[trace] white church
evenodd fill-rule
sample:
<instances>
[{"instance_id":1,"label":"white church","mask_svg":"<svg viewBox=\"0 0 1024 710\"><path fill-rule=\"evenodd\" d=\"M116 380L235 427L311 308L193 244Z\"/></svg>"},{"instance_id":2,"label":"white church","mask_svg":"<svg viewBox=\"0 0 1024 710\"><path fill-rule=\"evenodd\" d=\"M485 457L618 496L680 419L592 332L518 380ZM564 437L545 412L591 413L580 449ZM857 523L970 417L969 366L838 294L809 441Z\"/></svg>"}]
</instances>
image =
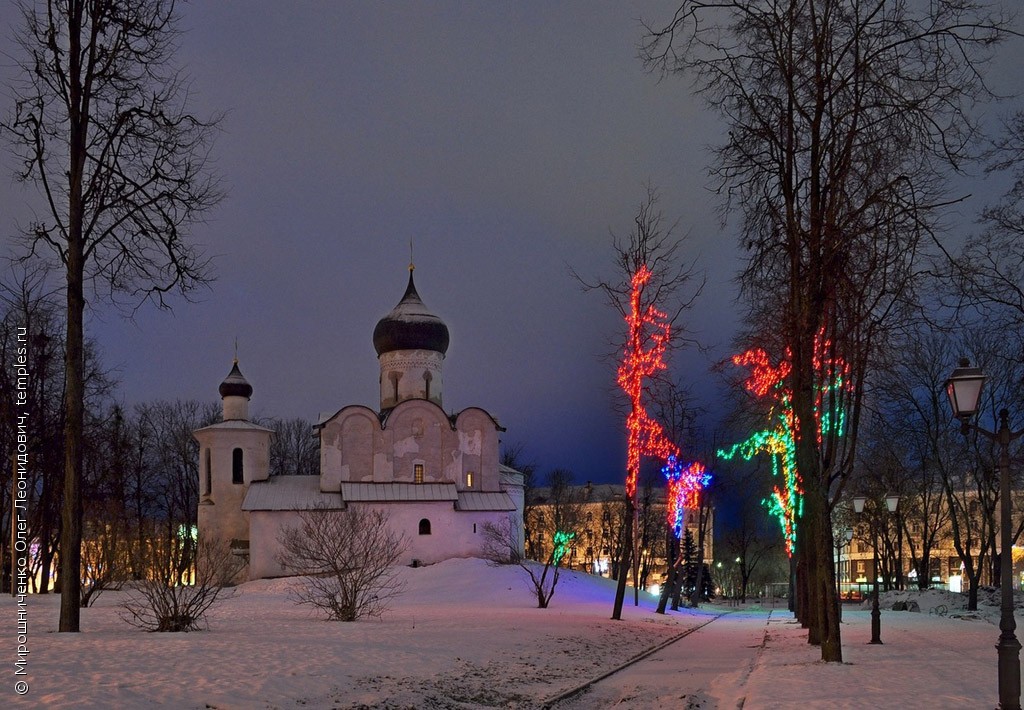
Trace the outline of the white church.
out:
<instances>
[{"instance_id":1,"label":"white church","mask_svg":"<svg viewBox=\"0 0 1024 710\"><path fill-rule=\"evenodd\" d=\"M284 526L297 526L299 511L317 508L342 514L359 506L386 510L392 527L410 541L404 564L431 564L448 558L482 556L484 524L513 520L522 542L523 490L522 474L499 463L499 434L504 430L486 410L472 406L449 416L443 408L443 364L450 339L446 324L426 308L416 290L411 265L408 286L397 306L377 323L372 338L380 366L380 409L359 405L346 405L332 415L322 415L312 434L320 439L320 475L269 476L269 449L274 432L249 420L249 401L254 390L239 369L237 360L219 389L223 402L223 421L193 432L199 444L200 497L198 511L199 539L229 542L233 551L248 558L248 579L282 576L287 573L278 560L278 537Z\"/></svg>"}]
</instances>

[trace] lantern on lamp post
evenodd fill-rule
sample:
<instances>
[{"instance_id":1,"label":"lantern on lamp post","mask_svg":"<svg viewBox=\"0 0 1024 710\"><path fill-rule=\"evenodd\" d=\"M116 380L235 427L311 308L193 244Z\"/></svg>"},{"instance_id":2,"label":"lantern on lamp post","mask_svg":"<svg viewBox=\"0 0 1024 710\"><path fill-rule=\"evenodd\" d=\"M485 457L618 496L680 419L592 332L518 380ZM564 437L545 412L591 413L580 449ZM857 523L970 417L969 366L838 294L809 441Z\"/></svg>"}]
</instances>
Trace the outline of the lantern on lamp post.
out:
<instances>
[{"instance_id":1,"label":"lantern on lamp post","mask_svg":"<svg viewBox=\"0 0 1024 710\"><path fill-rule=\"evenodd\" d=\"M1001 541L1000 564L1001 608L999 628L1001 632L996 646L998 657L998 690L1000 710L1020 710L1020 672L1019 653L1022 646L1015 635L1016 625L1013 610L1012 583L1012 546L1009 456L1009 443L1024 434L1024 430L1011 432L1008 422L1009 410L1003 409L999 411L1000 426L996 432L989 431L969 421L978 413L981 390L986 377L980 368L971 368L968 359L961 359L960 366L953 371L945 385L954 417L960 420L962 432L966 435L971 429L999 445L1000 497L1000 535Z\"/></svg>"}]
</instances>

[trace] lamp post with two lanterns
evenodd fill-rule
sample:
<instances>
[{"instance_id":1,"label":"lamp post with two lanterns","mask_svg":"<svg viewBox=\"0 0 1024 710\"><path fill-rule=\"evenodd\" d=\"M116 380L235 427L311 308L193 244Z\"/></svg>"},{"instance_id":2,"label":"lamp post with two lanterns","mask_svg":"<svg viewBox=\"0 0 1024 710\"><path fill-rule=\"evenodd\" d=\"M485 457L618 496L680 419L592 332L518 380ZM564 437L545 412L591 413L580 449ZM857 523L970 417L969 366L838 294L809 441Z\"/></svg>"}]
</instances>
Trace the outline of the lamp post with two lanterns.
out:
<instances>
[{"instance_id":1,"label":"lamp post with two lanterns","mask_svg":"<svg viewBox=\"0 0 1024 710\"><path fill-rule=\"evenodd\" d=\"M880 637L880 618L878 581L879 573L879 563L877 526L876 522L872 522L873 534L873 591L871 618L871 635L870 644L882 644ZM888 519L887 515L896 511L899 500L899 495L890 494L885 497L885 510L880 510L880 505L876 503L874 512L876 517L880 514L887 527ZM864 512L868 498L861 496L853 497L854 510L858 515Z\"/></svg>"},{"instance_id":2,"label":"lamp post with two lanterns","mask_svg":"<svg viewBox=\"0 0 1024 710\"><path fill-rule=\"evenodd\" d=\"M962 432L966 435L971 429L999 445L1000 499L1000 534L1001 542L1000 577L1001 593L1000 634L996 647L998 656L998 689L1000 710L1020 710L1020 670L1019 653L1022 646L1014 634L1016 626L1013 609L1012 582L1012 550L1009 443L1024 434L1024 430L1011 432L1008 422L1009 411L1003 408L999 413L1000 425L996 432L989 431L969 421L978 413L980 396L985 377L981 369L971 367L968 360L962 359L945 384L954 417L960 420Z\"/></svg>"}]
</instances>

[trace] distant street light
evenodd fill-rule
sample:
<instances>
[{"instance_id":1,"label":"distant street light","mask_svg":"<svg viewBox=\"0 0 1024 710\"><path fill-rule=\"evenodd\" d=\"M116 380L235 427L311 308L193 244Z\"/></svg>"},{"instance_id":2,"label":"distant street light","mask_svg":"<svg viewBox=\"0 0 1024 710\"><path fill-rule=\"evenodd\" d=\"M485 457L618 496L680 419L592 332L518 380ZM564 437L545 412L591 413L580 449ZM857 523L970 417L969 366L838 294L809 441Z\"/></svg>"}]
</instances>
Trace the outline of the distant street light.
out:
<instances>
[{"instance_id":1,"label":"distant street light","mask_svg":"<svg viewBox=\"0 0 1024 710\"><path fill-rule=\"evenodd\" d=\"M854 531L850 528L846 528L838 539L837 546L836 565L836 580L837 592L838 612L840 620L842 616L842 598L841 585L842 581L841 572L841 555L844 547L850 547Z\"/></svg>"},{"instance_id":2,"label":"distant street light","mask_svg":"<svg viewBox=\"0 0 1024 710\"><path fill-rule=\"evenodd\" d=\"M880 637L880 618L878 581L879 573L879 564L877 532L878 524L872 521L871 526L873 530L873 594L871 616L871 637L870 644L882 644ZM890 494L885 497L886 510L882 510L876 500L873 517L884 525L886 533L888 529L888 514L896 511L900 497L894 494ZM858 496L853 499L855 513L862 514L868 499L862 496Z\"/></svg>"},{"instance_id":3,"label":"distant street light","mask_svg":"<svg viewBox=\"0 0 1024 710\"><path fill-rule=\"evenodd\" d=\"M1008 424L1009 411L1005 408L999 411L1000 425L998 431L991 432L971 422L978 410L981 391L985 378L980 368L971 368L967 359L962 359L945 384L954 417L960 420L963 434L973 430L999 445L1001 541L1000 566L1001 608L999 627L1001 631L997 645L998 661L998 689L1000 710L1020 710L1020 690L1021 686L1019 656L1021 645L1014 634L1016 626L1013 609L1012 584L1012 550L1009 443L1024 434L1024 430L1012 433Z\"/></svg>"}]
</instances>

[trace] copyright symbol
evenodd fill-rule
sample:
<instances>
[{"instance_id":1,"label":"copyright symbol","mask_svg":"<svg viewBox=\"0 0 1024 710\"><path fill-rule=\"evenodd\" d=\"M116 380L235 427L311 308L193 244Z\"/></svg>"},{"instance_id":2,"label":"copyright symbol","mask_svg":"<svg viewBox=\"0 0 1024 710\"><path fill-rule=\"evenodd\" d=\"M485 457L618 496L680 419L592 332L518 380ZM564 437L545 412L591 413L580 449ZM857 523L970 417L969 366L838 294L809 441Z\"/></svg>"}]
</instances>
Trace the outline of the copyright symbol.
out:
<instances>
[{"instance_id":1,"label":"copyright symbol","mask_svg":"<svg viewBox=\"0 0 1024 710\"><path fill-rule=\"evenodd\" d=\"M17 681L14 686L15 692L19 695L23 695L27 694L29 690L29 686L27 682L23 681Z\"/></svg>"}]
</instances>

